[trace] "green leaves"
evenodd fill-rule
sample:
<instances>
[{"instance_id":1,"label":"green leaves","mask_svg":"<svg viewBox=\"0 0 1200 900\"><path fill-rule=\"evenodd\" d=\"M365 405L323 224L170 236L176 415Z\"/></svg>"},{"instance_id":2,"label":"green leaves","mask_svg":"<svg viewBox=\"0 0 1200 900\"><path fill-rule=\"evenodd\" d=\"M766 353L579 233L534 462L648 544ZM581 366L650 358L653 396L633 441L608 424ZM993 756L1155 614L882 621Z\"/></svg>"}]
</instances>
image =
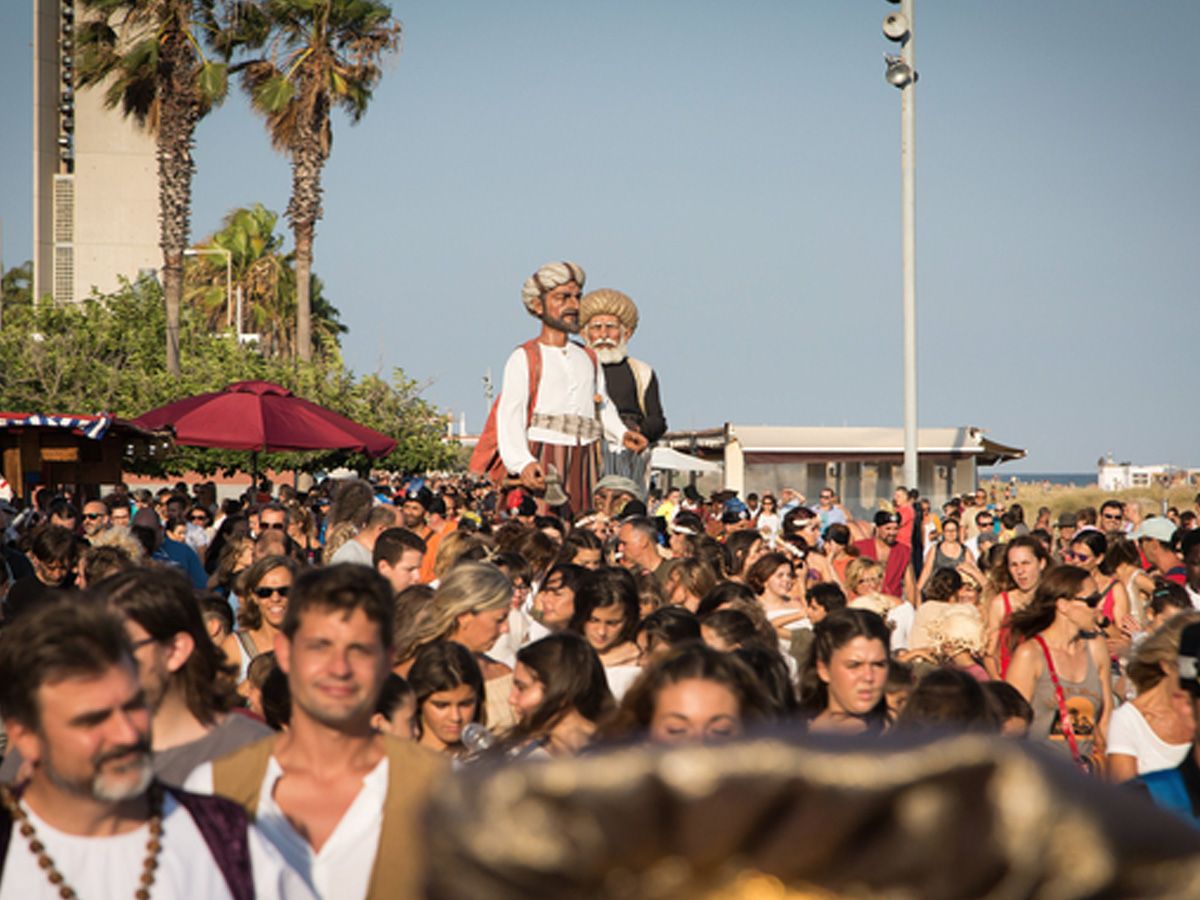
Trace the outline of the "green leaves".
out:
<instances>
[{"instance_id":1,"label":"green leaves","mask_svg":"<svg viewBox=\"0 0 1200 900\"><path fill-rule=\"evenodd\" d=\"M144 280L106 296L95 296L84 303L58 305L47 299L40 303L7 305L0 333L0 408L16 411L59 413L112 413L127 419L184 396L218 390L237 380L260 379L279 383L314 401L397 438L398 447L386 463L412 471L447 466L455 460L455 449L441 442L445 421L419 397L417 385L396 369L389 380L375 374L359 378L345 367L334 345L325 358L309 364L269 358L227 336L211 334L192 308L184 306L181 324L181 375L175 379L165 372L165 315L161 289L153 280ZM128 469L157 475L179 475L191 469L206 474L218 471L250 471L249 453L179 447L167 459L142 460ZM338 464L367 466L367 459L342 453L260 455L259 467L289 467L309 471ZM19 272L9 282L15 290Z\"/></svg>"},{"instance_id":2,"label":"green leaves","mask_svg":"<svg viewBox=\"0 0 1200 900\"><path fill-rule=\"evenodd\" d=\"M223 63L208 61L203 64L201 70L198 82L199 88L206 101L211 104L218 103L224 99L227 93L228 85L227 77L229 68Z\"/></svg>"},{"instance_id":3,"label":"green leaves","mask_svg":"<svg viewBox=\"0 0 1200 900\"><path fill-rule=\"evenodd\" d=\"M277 74L262 82L254 89L253 98L255 107L267 113L277 113L284 109L295 94L295 87L281 74Z\"/></svg>"}]
</instances>

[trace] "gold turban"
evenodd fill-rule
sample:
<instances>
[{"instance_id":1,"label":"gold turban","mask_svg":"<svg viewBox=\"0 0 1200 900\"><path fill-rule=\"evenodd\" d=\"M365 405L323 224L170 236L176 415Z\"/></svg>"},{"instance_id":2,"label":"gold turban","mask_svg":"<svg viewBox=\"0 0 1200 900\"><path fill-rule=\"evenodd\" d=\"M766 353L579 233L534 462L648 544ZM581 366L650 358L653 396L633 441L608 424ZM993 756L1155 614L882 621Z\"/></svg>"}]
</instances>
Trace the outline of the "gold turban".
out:
<instances>
[{"instance_id":1,"label":"gold turban","mask_svg":"<svg viewBox=\"0 0 1200 900\"><path fill-rule=\"evenodd\" d=\"M580 323L581 329L586 327L591 318L597 315L614 315L625 329L628 337L635 331L639 320L639 315L637 307L633 300L625 294L614 289L602 288L589 293L582 298L580 310Z\"/></svg>"}]
</instances>

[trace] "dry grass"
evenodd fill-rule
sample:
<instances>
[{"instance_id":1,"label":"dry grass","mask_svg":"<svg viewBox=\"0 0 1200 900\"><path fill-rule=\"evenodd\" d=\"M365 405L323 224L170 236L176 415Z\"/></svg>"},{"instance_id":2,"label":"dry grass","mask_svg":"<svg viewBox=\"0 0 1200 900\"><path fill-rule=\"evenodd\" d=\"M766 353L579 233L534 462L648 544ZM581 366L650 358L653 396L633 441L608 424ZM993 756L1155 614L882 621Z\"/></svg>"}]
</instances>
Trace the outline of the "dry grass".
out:
<instances>
[{"instance_id":1,"label":"dry grass","mask_svg":"<svg viewBox=\"0 0 1200 900\"><path fill-rule=\"evenodd\" d=\"M1124 503L1139 502L1144 515L1162 515L1168 506L1175 506L1181 510L1193 508L1193 504L1198 492L1195 486L1133 488L1114 492L1103 491L1097 486L1075 487L1018 483L1016 500L1024 507L1026 522L1032 524L1040 507L1045 506L1050 508L1053 522L1064 511L1074 512L1088 506L1098 509L1103 502L1114 497Z\"/></svg>"}]
</instances>

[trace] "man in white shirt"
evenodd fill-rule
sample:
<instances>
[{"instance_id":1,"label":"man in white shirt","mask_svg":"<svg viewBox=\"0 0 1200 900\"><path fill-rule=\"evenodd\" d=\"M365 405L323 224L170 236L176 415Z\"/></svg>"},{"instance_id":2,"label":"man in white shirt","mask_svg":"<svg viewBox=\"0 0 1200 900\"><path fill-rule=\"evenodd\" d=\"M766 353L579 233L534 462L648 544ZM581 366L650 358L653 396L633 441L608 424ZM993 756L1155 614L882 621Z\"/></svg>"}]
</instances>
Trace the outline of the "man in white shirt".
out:
<instances>
[{"instance_id":1,"label":"man in white shirt","mask_svg":"<svg viewBox=\"0 0 1200 900\"><path fill-rule=\"evenodd\" d=\"M506 363L501 393L496 410L496 437L499 455L508 472L518 476L523 486L540 495L545 491L547 470L552 465L560 477L574 512L589 505L599 466L599 441L602 436L613 446L622 446L638 454L648 446L645 436L626 429L606 391L602 368L593 353L568 338L579 331L581 290L586 276L578 264L563 261L544 265L525 282L522 294L526 310L541 321L541 331L536 340L514 350Z\"/></svg>"},{"instance_id":2,"label":"man in white shirt","mask_svg":"<svg viewBox=\"0 0 1200 900\"><path fill-rule=\"evenodd\" d=\"M0 900L52 899L66 896L184 898L312 897L305 885L249 823L243 811L226 800L189 794L155 781L151 764L150 711L137 675L133 652L121 621L100 604L75 601L48 602L7 627L0 637L0 705L11 743L31 765L31 777L25 784L0 786Z\"/></svg>"},{"instance_id":3,"label":"man in white shirt","mask_svg":"<svg viewBox=\"0 0 1200 900\"><path fill-rule=\"evenodd\" d=\"M292 714L287 732L198 767L187 780L189 789L228 796L246 808L260 830L319 897L352 900L421 897L425 856L420 821L426 799L445 768L443 760L412 742L397 740L375 731L371 724L383 683L390 672L395 608L392 587L375 570L349 564L306 572L295 582L275 649L278 666L288 677Z\"/></svg>"}]
</instances>

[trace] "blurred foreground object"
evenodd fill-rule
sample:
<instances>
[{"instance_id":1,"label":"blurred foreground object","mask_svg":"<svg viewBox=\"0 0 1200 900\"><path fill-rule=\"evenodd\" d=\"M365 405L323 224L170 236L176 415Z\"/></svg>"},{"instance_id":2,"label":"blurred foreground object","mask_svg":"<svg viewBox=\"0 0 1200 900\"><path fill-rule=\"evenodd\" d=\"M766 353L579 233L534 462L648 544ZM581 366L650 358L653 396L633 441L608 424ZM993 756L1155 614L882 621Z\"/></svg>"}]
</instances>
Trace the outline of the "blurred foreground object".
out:
<instances>
[{"instance_id":1,"label":"blurred foreground object","mask_svg":"<svg viewBox=\"0 0 1200 900\"><path fill-rule=\"evenodd\" d=\"M729 898L872 897L967 898L1200 897L1200 833L1153 807L1145 797L1090 779L1023 746L989 736L958 736L931 743L796 742L777 736L717 745L621 749L580 759L470 769L448 784L431 809L431 879L427 895L435 900L555 897L622 898Z\"/></svg>"}]
</instances>

